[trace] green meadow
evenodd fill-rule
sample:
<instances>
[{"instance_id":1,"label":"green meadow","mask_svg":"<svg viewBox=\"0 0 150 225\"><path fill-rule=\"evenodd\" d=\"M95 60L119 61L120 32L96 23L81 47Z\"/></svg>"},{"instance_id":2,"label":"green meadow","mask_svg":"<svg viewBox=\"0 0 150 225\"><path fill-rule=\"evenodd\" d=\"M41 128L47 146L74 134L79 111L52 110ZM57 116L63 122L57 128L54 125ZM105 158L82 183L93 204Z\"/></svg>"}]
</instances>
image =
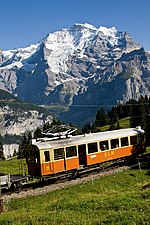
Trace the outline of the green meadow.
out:
<instances>
[{"instance_id":1,"label":"green meadow","mask_svg":"<svg viewBox=\"0 0 150 225\"><path fill-rule=\"evenodd\" d=\"M12 174L17 174L21 173L24 168L24 172L25 171L26 165L26 160L24 159L19 159L18 161L17 157L15 158L10 158L10 160L8 160L0 161L0 171L1 173Z\"/></svg>"},{"instance_id":2,"label":"green meadow","mask_svg":"<svg viewBox=\"0 0 150 225\"><path fill-rule=\"evenodd\" d=\"M142 163L141 170L137 169L131 170L124 172L106 176L99 179L64 189L53 191L41 196L34 196L16 200L12 200L4 204L4 212L0 216L0 224L3 225L7 224L18 225L51 225L56 224L68 225L79 224L84 225L89 224L94 225L98 224L127 225L149 225L150 223L150 166Z\"/></svg>"}]
</instances>

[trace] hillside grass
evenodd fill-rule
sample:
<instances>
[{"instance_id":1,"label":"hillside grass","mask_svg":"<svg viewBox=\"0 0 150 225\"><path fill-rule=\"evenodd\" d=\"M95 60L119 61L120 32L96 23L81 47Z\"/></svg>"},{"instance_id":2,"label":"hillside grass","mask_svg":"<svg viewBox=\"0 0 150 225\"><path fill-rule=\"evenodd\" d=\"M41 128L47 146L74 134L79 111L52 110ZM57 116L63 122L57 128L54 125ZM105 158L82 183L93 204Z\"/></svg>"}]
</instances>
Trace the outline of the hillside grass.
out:
<instances>
[{"instance_id":1,"label":"hillside grass","mask_svg":"<svg viewBox=\"0 0 150 225\"><path fill-rule=\"evenodd\" d=\"M149 168L145 168L143 164L142 170L136 169L112 175L108 175L99 179L64 189L50 192L44 195L33 197L33 196L18 200L13 200L4 204L4 212L0 216L0 224L25 225L29 224L36 225L61 225L59 224L66 225L92 225L97 224L120 225L150 225L150 177Z\"/></svg>"},{"instance_id":2,"label":"hillside grass","mask_svg":"<svg viewBox=\"0 0 150 225\"><path fill-rule=\"evenodd\" d=\"M19 172L22 172L18 170L21 169L22 166L23 168L26 163L26 160L24 159L17 159L17 157L14 158L10 158L9 160L1 161L0 162L0 171L1 173L10 174L19 174Z\"/></svg>"},{"instance_id":3,"label":"hillside grass","mask_svg":"<svg viewBox=\"0 0 150 225\"><path fill-rule=\"evenodd\" d=\"M130 117L127 117L119 120L120 129L123 129L131 127L130 126ZM110 125L107 125L100 127L100 131L108 131L110 129ZM117 126L117 123L115 123L115 126Z\"/></svg>"}]
</instances>

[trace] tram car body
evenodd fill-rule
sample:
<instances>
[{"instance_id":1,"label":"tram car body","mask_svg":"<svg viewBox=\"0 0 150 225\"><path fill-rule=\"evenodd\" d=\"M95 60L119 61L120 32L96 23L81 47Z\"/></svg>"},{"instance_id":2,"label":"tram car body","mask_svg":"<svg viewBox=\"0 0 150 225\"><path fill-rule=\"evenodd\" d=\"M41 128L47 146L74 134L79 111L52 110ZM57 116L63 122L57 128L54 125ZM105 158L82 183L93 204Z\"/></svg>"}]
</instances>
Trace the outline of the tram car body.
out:
<instances>
[{"instance_id":1,"label":"tram car body","mask_svg":"<svg viewBox=\"0 0 150 225\"><path fill-rule=\"evenodd\" d=\"M141 154L145 151L144 136L144 131L139 127L136 128L132 128L124 129L102 132L73 136L67 138L51 139L51 140L44 138L40 140L33 140L31 145L29 145L27 151L30 151L30 156L27 160L28 170L28 174L34 177L40 177L53 176L63 172L75 171L74 170L78 171L85 168L105 162L109 161Z\"/></svg>"}]
</instances>

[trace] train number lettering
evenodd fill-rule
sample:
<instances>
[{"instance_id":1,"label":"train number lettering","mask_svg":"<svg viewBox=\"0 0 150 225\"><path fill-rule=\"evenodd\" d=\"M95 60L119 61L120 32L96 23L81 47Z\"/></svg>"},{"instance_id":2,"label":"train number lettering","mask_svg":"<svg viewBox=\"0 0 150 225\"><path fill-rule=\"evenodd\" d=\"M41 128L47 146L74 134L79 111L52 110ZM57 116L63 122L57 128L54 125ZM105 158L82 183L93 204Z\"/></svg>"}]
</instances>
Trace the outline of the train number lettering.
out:
<instances>
[{"instance_id":1,"label":"train number lettering","mask_svg":"<svg viewBox=\"0 0 150 225\"><path fill-rule=\"evenodd\" d=\"M115 154L114 151L107 151L109 152L104 152L104 157L110 157L114 155Z\"/></svg>"}]
</instances>

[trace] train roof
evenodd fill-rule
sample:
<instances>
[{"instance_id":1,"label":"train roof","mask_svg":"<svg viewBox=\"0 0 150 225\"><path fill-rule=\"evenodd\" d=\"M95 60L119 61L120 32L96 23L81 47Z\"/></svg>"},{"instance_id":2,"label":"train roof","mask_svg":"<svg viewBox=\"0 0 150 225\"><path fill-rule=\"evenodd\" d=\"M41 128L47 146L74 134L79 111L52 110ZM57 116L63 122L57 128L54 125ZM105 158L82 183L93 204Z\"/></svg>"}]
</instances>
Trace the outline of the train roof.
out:
<instances>
[{"instance_id":1,"label":"train roof","mask_svg":"<svg viewBox=\"0 0 150 225\"><path fill-rule=\"evenodd\" d=\"M93 142L98 141L102 141L107 140L124 137L128 136L132 136L140 133L144 133L144 131L139 127L135 127L137 128L130 128L117 130L101 132L96 133L92 133L81 135L72 136L67 138L62 138L54 140L51 140L47 138L39 139L39 141L32 140L34 141L31 143L39 148L39 150L53 148L58 148L66 146L77 145Z\"/></svg>"}]
</instances>

